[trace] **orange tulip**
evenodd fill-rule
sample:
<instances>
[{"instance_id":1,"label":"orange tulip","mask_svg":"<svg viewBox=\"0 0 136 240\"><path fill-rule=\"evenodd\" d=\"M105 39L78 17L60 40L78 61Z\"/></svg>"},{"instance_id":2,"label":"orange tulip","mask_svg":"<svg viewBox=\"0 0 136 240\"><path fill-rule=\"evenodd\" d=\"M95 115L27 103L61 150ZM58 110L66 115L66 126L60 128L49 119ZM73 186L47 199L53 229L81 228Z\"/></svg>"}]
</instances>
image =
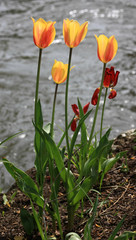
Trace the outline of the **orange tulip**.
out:
<instances>
[{"instance_id":1,"label":"orange tulip","mask_svg":"<svg viewBox=\"0 0 136 240\"><path fill-rule=\"evenodd\" d=\"M63 34L65 43L69 48L73 48L78 46L80 43L85 37L87 33L88 29L88 22L86 22L81 25L75 20L71 20L67 19L63 21Z\"/></svg>"},{"instance_id":2,"label":"orange tulip","mask_svg":"<svg viewBox=\"0 0 136 240\"><path fill-rule=\"evenodd\" d=\"M68 66L68 64L65 64L62 62L56 60L55 59L54 64L51 71L52 77L55 83L60 84L64 82L67 78Z\"/></svg>"},{"instance_id":3,"label":"orange tulip","mask_svg":"<svg viewBox=\"0 0 136 240\"><path fill-rule=\"evenodd\" d=\"M57 22L48 21L47 23L44 19L40 18L36 21L32 18L33 24L33 39L36 46L41 49L48 47L53 41L55 37L56 31L54 25Z\"/></svg>"},{"instance_id":4,"label":"orange tulip","mask_svg":"<svg viewBox=\"0 0 136 240\"><path fill-rule=\"evenodd\" d=\"M97 47L97 52L99 60L103 62L104 63L106 63L112 60L115 56L117 52L118 46L117 40L116 40L114 36L112 36L109 38L108 39L105 35L101 35L98 37L95 35L97 41L98 49Z\"/></svg>"}]
</instances>

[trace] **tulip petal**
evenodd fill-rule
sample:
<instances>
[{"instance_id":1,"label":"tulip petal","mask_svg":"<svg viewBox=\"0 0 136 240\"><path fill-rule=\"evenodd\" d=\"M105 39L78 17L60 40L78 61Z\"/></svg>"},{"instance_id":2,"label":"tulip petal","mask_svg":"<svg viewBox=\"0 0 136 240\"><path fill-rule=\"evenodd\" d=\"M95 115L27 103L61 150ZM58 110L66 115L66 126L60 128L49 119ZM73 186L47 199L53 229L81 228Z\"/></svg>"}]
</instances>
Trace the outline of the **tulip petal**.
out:
<instances>
[{"instance_id":1,"label":"tulip petal","mask_svg":"<svg viewBox=\"0 0 136 240\"><path fill-rule=\"evenodd\" d=\"M76 130L76 118L74 118L71 124L71 130L74 131Z\"/></svg>"},{"instance_id":2,"label":"tulip petal","mask_svg":"<svg viewBox=\"0 0 136 240\"><path fill-rule=\"evenodd\" d=\"M111 83L111 79L112 75L109 68L106 68L105 71L104 79L103 84L104 87L109 88Z\"/></svg>"},{"instance_id":3,"label":"tulip petal","mask_svg":"<svg viewBox=\"0 0 136 240\"><path fill-rule=\"evenodd\" d=\"M100 88L97 88L94 92L93 96L92 97L91 103L92 105L96 105L98 100L98 96L100 91Z\"/></svg>"},{"instance_id":4,"label":"tulip petal","mask_svg":"<svg viewBox=\"0 0 136 240\"><path fill-rule=\"evenodd\" d=\"M108 43L106 49L104 59L105 57L105 63L106 63L112 60L115 56L117 52L118 46L117 40L116 40L114 36L111 36L108 41Z\"/></svg>"},{"instance_id":5,"label":"tulip petal","mask_svg":"<svg viewBox=\"0 0 136 240\"><path fill-rule=\"evenodd\" d=\"M110 93L108 97L110 99L112 99L116 97L117 93L114 89L110 89Z\"/></svg>"},{"instance_id":6,"label":"tulip petal","mask_svg":"<svg viewBox=\"0 0 136 240\"><path fill-rule=\"evenodd\" d=\"M83 111L85 115L88 110L90 102L89 102L83 107Z\"/></svg>"},{"instance_id":7,"label":"tulip petal","mask_svg":"<svg viewBox=\"0 0 136 240\"><path fill-rule=\"evenodd\" d=\"M118 81L118 77L120 72L118 71L116 71L116 73L114 77L114 82L113 87L116 86L116 85Z\"/></svg>"},{"instance_id":8,"label":"tulip petal","mask_svg":"<svg viewBox=\"0 0 136 240\"><path fill-rule=\"evenodd\" d=\"M79 110L77 105L75 104L70 105L72 106L72 109L75 114L75 115L79 117Z\"/></svg>"},{"instance_id":9,"label":"tulip petal","mask_svg":"<svg viewBox=\"0 0 136 240\"><path fill-rule=\"evenodd\" d=\"M104 57L106 49L108 43L108 39L105 35L101 35L98 37L95 35L97 42L97 51L98 57L100 61L104 62Z\"/></svg>"},{"instance_id":10,"label":"tulip petal","mask_svg":"<svg viewBox=\"0 0 136 240\"><path fill-rule=\"evenodd\" d=\"M83 23L80 27L79 32L75 40L75 44L73 45L78 46L80 42L84 39L87 33L88 29L88 22Z\"/></svg>"}]
</instances>

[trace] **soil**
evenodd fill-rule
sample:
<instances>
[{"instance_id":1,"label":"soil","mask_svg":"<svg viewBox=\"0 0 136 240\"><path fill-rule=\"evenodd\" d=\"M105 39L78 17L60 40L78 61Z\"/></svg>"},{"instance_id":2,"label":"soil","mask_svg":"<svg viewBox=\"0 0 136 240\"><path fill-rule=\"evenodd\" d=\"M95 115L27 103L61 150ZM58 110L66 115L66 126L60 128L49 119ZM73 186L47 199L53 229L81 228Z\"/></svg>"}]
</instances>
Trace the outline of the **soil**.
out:
<instances>
[{"instance_id":1,"label":"soil","mask_svg":"<svg viewBox=\"0 0 136 240\"><path fill-rule=\"evenodd\" d=\"M118 235L122 234L125 231L136 231L136 130L132 130L120 135L116 138L112 147L112 154L114 155L122 151L126 151L126 153L114 166L105 176L99 198L99 202L96 219L91 233L93 240L106 240L110 235L121 219L126 215L126 217L122 226L118 233ZM21 192L15 183L6 194L8 201L6 205L4 205L3 198L3 194L0 194L0 239L11 240L40 239L39 233L34 233L33 235L29 236L25 233L20 219L20 209L25 208L31 212L31 208L29 199ZM75 222L74 226L73 231L79 234L79 235L83 240L84 227L88 220L91 214L91 210L92 206L89 200L86 198L84 205L84 215L85 216L81 217L80 208L75 217ZM66 200L66 196L64 191L61 187L59 194L59 199L61 216L64 235L64 237L67 232L67 219ZM53 235L52 222L50 217L47 213L46 217L46 221L48 224L47 230L49 235ZM50 177L46 175L46 185L45 189L47 198L50 193L50 189L49 185L50 181ZM96 192L91 190L88 195L93 203L96 197ZM27 172L34 180L35 176L35 169L33 168L29 170ZM60 240L60 235L57 226L54 233L55 239ZM15 192L16 194L11 203L10 201L11 197ZM98 185L93 188L99 191Z\"/></svg>"}]
</instances>

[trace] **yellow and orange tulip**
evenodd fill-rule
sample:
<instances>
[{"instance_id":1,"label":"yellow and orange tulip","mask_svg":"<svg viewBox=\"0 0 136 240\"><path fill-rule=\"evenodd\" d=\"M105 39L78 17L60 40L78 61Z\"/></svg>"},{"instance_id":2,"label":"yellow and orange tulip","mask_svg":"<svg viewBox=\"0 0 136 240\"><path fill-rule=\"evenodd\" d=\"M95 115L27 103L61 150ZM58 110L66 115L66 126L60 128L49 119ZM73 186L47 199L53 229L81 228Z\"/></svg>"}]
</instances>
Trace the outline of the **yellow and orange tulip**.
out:
<instances>
[{"instance_id":1,"label":"yellow and orange tulip","mask_svg":"<svg viewBox=\"0 0 136 240\"><path fill-rule=\"evenodd\" d=\"M97 42L97 52L99 60L103 62L104 63L106 63L112 60L115 56L117 52L118 46L117 40L116 40L114 36L112 36L109 38L108 39L105 35L101 35L98 37L95 35Z\"/></svg>"},{"instance_id":2,"label":"yellow and orange tulip","mask_svg":"<svg viewBox=\"0 0 136 240\"><path fill-rule=\"evenodd\" d=\"M64 19L63 24L63 34L65 43L69 48L73 48L78 46L80 43L85 37L87 33L88 29L88 22L86 22L81 25L80 25L78 21L74 20Z\"/></svg>"},{"instance_id":3,"label":"yellow and orange tulip","mask_svg":"<svg viewBox=\"0 0 136 240\"><path fill-rule=\"evenodd\" d=\"M63 62L55 60L54 63L54 64L51 71L52 77L55 83L60 84L64 82L67 78L68 66L68 64L64 64Z\"/></svg>"},{"instance_id":4,"label":"yellow and orange tulip","mask_svg":"<svg viewBox=\"0 0 136 240\"><path fill-rule=\"evenodd\" d=\"M54 25L57 22L48 21L47 23L44 19L40 18L36 21L35 21L33 17L32 19L33 23L33 39L36 46L41 49L48 47L53 41L55 37L56 31Z\"/></svg>"}]
</instances>

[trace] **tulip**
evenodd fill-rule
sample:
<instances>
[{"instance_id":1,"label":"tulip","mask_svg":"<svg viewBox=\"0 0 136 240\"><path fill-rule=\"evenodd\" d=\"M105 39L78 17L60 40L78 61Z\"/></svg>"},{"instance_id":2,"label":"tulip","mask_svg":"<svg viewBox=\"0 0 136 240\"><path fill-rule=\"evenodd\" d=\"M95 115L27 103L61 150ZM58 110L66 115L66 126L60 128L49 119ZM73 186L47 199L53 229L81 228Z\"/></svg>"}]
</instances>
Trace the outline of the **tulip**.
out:
<instances>
[{"instance_id":1,"label":"tulip","mask_svg":"<svg viewBox=\"0 0 136 240\"><path fill-rule=\"evenodd\" d=\"M73 48L78 46L80 43L85 37L87 33L88 29L88 22L86 22L81 25L80 25L78 21L74 20L64 19L63 24L63 34L65 43L69 48Z\"/></svg>"},{"instance_id":2,"label":"tulip","mask_svg":"<svg viewBox=\"0 0 136 240\"><path fill-rule=\"evenodd\" d=\"M117 40L116 40L114 36L112 36L109 38L108 39L105 35L101 35L98 37L95 35L97 42L97 52L99 60L103 62L104 63L106 63L112 60L115 56L117 52L118 46Z\"/></svg>"},{"instance_id":3,"label":"tulip","mask_svg":"<svg viewBox=\"0 0 136 240\"><path fill-rule=\"evenodd\" d=\"M33 39L36 46L41 49L48 47L53 41L55 37L56 31L54 25L57 22L48 21L47 23L44 19L40 18L36 21L32 18L33 24Z\"/></svg>"},{"instance_id":4,"label":"tulip","mask_svg":"<svg viewBox=\"0 0 136 240\"><path fill-rule=\"evenodd\" d=\"M55 83L60 84L64 82L67 78L68 66L68 64L65 64L62 62L56 60L55 59L54 64L51 71L52 77Z\"/></svg>"},{"instance_id":5,"label":"tulip","mask_svg":"<svg viewBox=\"0 0 136 240\"><path fill-rule=\"evenodd\" d=\"M106 68L105 73L103 84L104 87L108 87L107 88L116 86L118 79L119 73L121 72L117 71L116 72L115 74L114 68L112 65L110 69L108 68Z\"/></svg>"},{"instance_id":6,"label":"tulip","mask_svg":"<svg viewBox=\"0 0 136 240\"><path fill-rule=\"evenodd\" d=\"M117 71L116 72L115 74L114 68L112 65L111 68L106 68L105 71L103 85L106 88L110 88L110 93L108 97L110 99L111 99L115 98L117 94L115 90L114 91L113 87L116 86L118 79L119 73L121 72ZM93 97L92 95L92 99L91 101L92 105L96 105L98 100L98 97L100 89L101 88L97 88L94 92Z\"/></svg>"},{"instance_id":7,"label":"tulip","mask_svg":"<svg viewBox=\"0 0 136 240\"><path fill-rule=\"evenodd\" d=\"M78 106L76 104L72 104L74 105L71 105L74 113L75 113L76 116L73 120L71 124L71 130L74 131L76 130L76 124L79 119L80 119L80 115ZM84 106L83 109L83 113L86 114L86 113L88 110L88 109L90 102Z\"/></svg>"}]
</instances>

